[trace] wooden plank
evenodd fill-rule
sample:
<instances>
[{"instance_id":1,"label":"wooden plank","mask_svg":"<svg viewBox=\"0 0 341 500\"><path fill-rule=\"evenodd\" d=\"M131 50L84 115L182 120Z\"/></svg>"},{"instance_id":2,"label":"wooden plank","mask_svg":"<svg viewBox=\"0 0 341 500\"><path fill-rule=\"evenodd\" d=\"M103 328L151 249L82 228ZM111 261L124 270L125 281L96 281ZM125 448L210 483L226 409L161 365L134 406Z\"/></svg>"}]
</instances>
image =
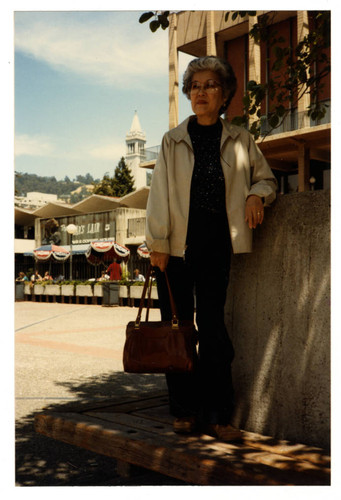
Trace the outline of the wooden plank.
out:
<instances>
[{"instance_id":1,"label":"wooden plank","mask_svg":"<svg viewBox=\"0 0 341 500\"><path fill-rule=\"evenodd\" d=\"M315 447L311 447L303 444L294 444L284 440L276 440L271 437L264 436L254 433L244 432L244 441L246 445L274 453L284 455L302 460L306 460L317 465L325 467L330 467L330 457L325 451ZM174 418L169 414L168 403L168 396L161 395L160 397L156 396L153 400L154 404L167 402L161 406L153 406L147 402L140 406L138 400L132 408L129 404L118 405L112 408L100 408L95 412L106 413L113 411L123 411L126 409L131 409L133 415L142 416L160 423L167 424L171 424ZM90 411L89 415L93 415Z\"/></svg>"},{"instance_id":2,"label":"wooden plank","mask_svg":"<svg viewBox=\"0 0 341 500\"><path fill-rule=\"evenodd\" d=\"M135 400L135 401L130 400L130 401L118 403L115 403L111 405L106 405L106 412L135 412L143 410L148 410L162 406L168 406L168 396L161 395L157 395ZM99 412L104 408L98 407Z\"/></svg>"},{"instance_id":3,"label":"wooden plank","mask_svg":"<svg viewBox=\"0 0 341 500\"><path fill-rule=\"evenodd\" d=\"M289 441L283 440L276 440L270 437L254 433L248 432L245 433L244 442L250 446L267 451L284 455L301 460L305 460L317 465L328 468L330 467L330 456L327 451L319 448L301 444L290 443Z\"/></svg>"},{"instance_id":4,"label":"wooden plank","mask_svg":"<svg viewBox=\"0 0 341 500\"><path fill-rule=\"evenodd\" d=\"M257 435L243 432L244 437L243 444L236 445L219 442L212 442L212 437L206 437L206 443L204 436L194 437L193 442L187 436L188 451L190 452L193 443L200 444L194 450L201 455L205 454L205 446L209 446L209 450L214 450L223 457L231 452L231 446L235 452L236 446L241 450L247 450L250 456L249 443L251 442L254 449L251 453L255 461L266 464L271 463L275 466L279 463L286 463L286 467L293 467L300 470L309 469L316 474L320 474L319 470L321 465L329 471L329 461L327 456L323 461L321 450L303 445L291 445L287 443L280 445L273 439L274 445L267 444L266 450L260 439L260 447L256 438ZM156 419L151 421L147 416L137 416L125 414L113 413L108 414L104 413L96 413L96 417L103 421L108 421L129 427L130 429L147 431L157 434L164 440L169 438L174 439L175 434L170 426L165 424L161 421ZM319 461L314 458L319 455L320 457ZM311 456L312 450L315 453ZM300 454L296 453L300 450ZM291 464L288 462L296 462Z\"/></svg>"},{"instance_id":5,"label":"wooden plank","mask_svg":"<svg viewBox=\"0 0 341 500\"><path fill-rule=\"evenodd\" d=\"M44 435L143 467L168 475L192 484L227 485L239 484L248 485L283 485L287 484L300 485L315 485L330 484L328 471L320 469L306 462L298 462L282 456L278 456L265 452L257 452L253 447L240 447L223 443L218 448L213 438L206 436L200 438L192 436L186 437L175 435L161 436L153 431L134 428L130 426L101 420L87 415L71 414L37 415L35 420L36 430ZM203 447L203 440L211 444ZM118 417L115 413L112 417Z\"/></svg>"},{"instance_id":6,"label":"wooden plank","mask_svg":"<svg viewBox=\"0 0 341 500\"><path fill-rule=\"evenodd\" d=\"M154 419L150 419L147 417L143 417L138 415L122 413L115 413L93 412L87 412L86 415L88 416L97 418L104 422L118 423L123 426L127 426L129 428L133 430L141 430L152 433L158 434L162 437L166 438L166 435L170 433L173 438L175 434L171 426L167 423Z\"/></svg>"},{"instance_id":7,"label":"wooden plank","mask_svg":"<svg viewBox=\"0 0 341 500\"><path fill-rule=\"evenodd\" d=\"M122 396L117 396L117 397L88 401L84 401L76 400L62 405L62 413L69 412L82 413L91 410L99 409L99 411L105 410L106 412L115 411L121 411L121 406L127 409L131 408L134 409L138 408L138 403L141 402L141 409L151 407L155 401L155 405L160 405L159 398L162 398L162 405L165 397L168 405L168 397L164 391L156 391L158 392L144 395L146 396L134 395L127 396L122 401ZM56 407L56 411L60 412L61 406Z\"/></svg>"},{"instance_id":8,"label":"wooden plank","mask_svg":"<svg viewBox=\"0 0 341 500\"><path fill-rule=\"evenodd\" d=\"M167 405L157 406L151 408L139 410L132 412L132 414L136 415L145 416L150 419L165 423L172 425L174 418L169 412L169 408L168 403Z\"/></svg>"}]
</instances>

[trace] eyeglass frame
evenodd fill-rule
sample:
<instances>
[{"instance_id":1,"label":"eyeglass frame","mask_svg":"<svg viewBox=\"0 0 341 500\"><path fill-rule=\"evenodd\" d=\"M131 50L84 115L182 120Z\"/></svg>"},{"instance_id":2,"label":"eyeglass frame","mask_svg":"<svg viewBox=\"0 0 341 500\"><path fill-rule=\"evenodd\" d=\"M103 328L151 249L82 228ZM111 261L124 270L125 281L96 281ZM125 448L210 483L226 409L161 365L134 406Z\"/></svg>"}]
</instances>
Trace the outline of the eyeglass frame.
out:
<instances>
[{"instance_id":1,"label":"eyeglass frame","mask_svg":"<svg viewBox=\"0 0 341 500\"><path fill-rule=\"evenodd\" d=\"M212 79L208 79L204 84L200 84L200 82L196 81L197 80L191 82L189 92L190 95L196 95L202 90L208 94L212 94L216 92L218 89L218 87L222 87L224 86L220 83ZM208 90L207 86L209 82L213 82L215 86L214 88L212 87ZM192 89L192 85L195 83L199 84L198 85L198 89Z\"/></svg>"}]
</instances>

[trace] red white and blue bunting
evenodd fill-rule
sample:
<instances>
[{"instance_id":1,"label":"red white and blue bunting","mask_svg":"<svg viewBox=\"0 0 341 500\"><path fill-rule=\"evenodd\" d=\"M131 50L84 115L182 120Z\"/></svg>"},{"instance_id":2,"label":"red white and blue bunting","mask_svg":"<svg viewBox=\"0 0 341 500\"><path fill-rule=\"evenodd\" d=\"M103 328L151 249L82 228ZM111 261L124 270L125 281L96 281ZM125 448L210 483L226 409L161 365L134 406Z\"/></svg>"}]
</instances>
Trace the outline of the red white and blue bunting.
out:
<instances>
[{"instance_id":1,"label":"red white and blue bunting","mask_svg":"<svg viewBox=\"0 0 341 500\"><path fill-rule=\"evenodd\" d=\"M137 249L137 254L142 258L148 258L150 257L150 253L145 243L142 243Z\"/></svg>"},{"instance_id":2,"label":"red white and blue bunting","mask_svg":"<svg viewBox=\"0 0 341 500\"><path fill-rule=\"evenodd\" d=\"M93 265L106 264L113 261L114 258L118 259L125 262L129 259L130 254L130 250L126 247L117 243L112 240L107 241L95 241L91 242L85 254L87 259L89 263Z\"/></svg>"},{"instance_id":3,"label":"red white and blue bunting","mask_svg":"<svg viewBox=\"0 0 341 500\"><path fill-rule=\"evenodd\" d=\"M47 261L53 259L57 261L62 262L66 261L70 257L70 252L64 248L56 245L44 245L34 250L33 253L36 261Z\"/></svg>"}]
</instances>

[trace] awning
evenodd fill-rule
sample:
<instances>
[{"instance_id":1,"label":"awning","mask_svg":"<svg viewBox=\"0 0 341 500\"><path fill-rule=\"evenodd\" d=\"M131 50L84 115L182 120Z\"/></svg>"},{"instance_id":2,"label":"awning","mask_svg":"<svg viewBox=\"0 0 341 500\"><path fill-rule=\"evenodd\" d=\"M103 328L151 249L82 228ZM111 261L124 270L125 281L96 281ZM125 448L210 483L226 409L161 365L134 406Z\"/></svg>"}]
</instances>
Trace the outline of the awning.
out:
<instances>
[{"instance_id":1,"label":"awning","mask_svg":"<svg viewBox=\"0 0 341 500\"><path fill-rule=\"evenodd\" d=\"M85 244L72 245L72 254L74 255L81 254L85 254L89 246L89 243L85 243ZM63 245L63 247L69 251L71 251L71 246L69 245Z\"/></svg>"},{"instance_id":2,"label":"awning","mask_svg":"<svg viewBox=\"0 0 341 500\"><path fill-rule=\"evenodd\" d=\"M89 243L85 243L87 244L72 245L72 254L74 255L81 254L85 254L89 246ZM34 257L34 255L33 251L31 252L24 252L23 256L29 256ZM71 246L69 245L63 245L63 248L69 251L70 253L71 249Z\"/></svg>"}]
</instances>

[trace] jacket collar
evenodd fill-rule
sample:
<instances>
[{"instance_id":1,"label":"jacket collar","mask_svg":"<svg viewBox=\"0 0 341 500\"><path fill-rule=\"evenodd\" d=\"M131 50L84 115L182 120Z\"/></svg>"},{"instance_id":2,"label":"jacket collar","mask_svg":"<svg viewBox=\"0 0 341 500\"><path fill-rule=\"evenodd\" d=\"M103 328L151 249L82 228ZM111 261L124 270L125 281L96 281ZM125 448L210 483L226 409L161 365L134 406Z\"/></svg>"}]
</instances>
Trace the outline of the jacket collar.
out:
<instances>
[{"instance_id":1,"label":"jacket collar","mask_svg":"<svg viewBox=\"0 0 341 500\"><path fill-rule=\"evenodd\" d=\"M191 146L191 142L190 137L188 131L188 122L196 115L192 115L188 117L181 123L176 127L170 130L169 133L170 136L174 141L179 142L183 140ZM221 144L223 144L230 135L234 140L238 136L240 132L239 128L229 123L227 120L220 117L221 122L223 127L222 132L222 137Z\"/></svg>"}]
</instances>

